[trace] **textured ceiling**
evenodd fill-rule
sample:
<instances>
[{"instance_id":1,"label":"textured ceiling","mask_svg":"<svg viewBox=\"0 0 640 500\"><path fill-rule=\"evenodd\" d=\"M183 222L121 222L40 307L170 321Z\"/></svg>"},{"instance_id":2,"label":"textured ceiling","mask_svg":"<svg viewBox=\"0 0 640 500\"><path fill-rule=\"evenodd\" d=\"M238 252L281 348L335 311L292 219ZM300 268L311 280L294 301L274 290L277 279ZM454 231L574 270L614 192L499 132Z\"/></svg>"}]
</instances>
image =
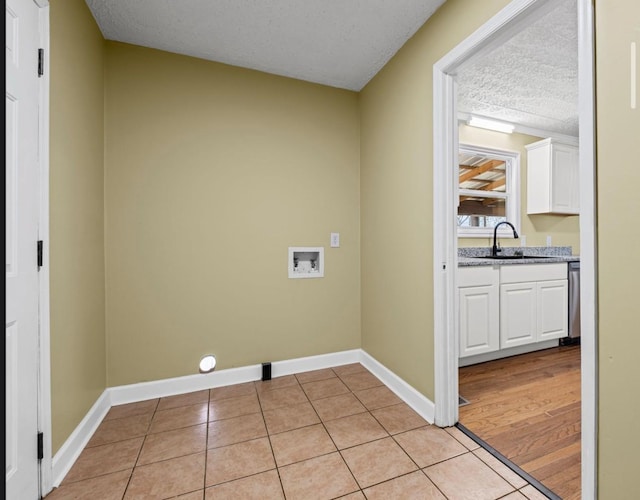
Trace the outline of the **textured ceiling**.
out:
<instances>
[{"instance_id":1,"label":"textured ceiling","mask_svg":"<svg viewBox=\"0 0 640 500\"><path fill-rule=\"evenodd\" d=\"M513 37L508 41L458 73L458 108L460 112L479 115L564 135L578 136L578 51L577 28L577 0L558 0L556 8Z\"/></svg>"},{"instance_id":2,"label":"textured ceiling","mask_svg":"<svg viewBox=\"0 0 640 500\"><path fill-rule=\"evenodd\" d=\"M336 87L359 91L446 0L86 0L105 38L210 60ZM490 53L461 70L458 75L458 106L460 112L498 119L533 129L574 136L578 135L577 38L576 0L553 0L557 7Z\"/></svg>"},{"instance_id":3,"label":"textured ceiling","mask_svg":"<svg viewBox=\"0 0 640 500\"><path fill-rule=\"evenodd\" d=\"M163 50L341 88L359 91L446 0L148 0L86 0L105 38L113 40Z\"/></svg>"}]
</instances>

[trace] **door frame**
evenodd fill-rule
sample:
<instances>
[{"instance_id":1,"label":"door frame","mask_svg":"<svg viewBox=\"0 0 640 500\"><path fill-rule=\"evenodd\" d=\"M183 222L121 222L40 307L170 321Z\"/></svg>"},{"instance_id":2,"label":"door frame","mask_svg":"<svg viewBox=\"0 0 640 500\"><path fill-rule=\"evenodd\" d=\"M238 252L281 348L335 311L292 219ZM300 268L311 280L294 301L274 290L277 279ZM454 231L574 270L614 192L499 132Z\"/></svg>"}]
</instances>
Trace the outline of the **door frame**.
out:
<instances>
[{"instance_id":1,"label":"door frame","mask_svg":"<svg viewBox=\"0 0 640 500\"><path fill-rule=\"evenodd\" d=\"M39 8L39 47L44 48L44 72L41 78L39 101L39 171L40 178L38 239L43 241L43 264L39 271L39 312L38 393L38 431L43 433L43 458L40 464L40 475L39 479L41 495L45 495L52 490L52 426L51 397L50 328L50 278L49 255L50 246L49 227L49 159L50 147L49 143L50 91L50 0L33 0Z\"/></svg>"},{"instance_id":2,"label":"door frame","mask_svg":"<svg viewBox=\"0 0 640 500\"><path fill-rule=\"evenodd\" d=\"M457 86L455 79L457 71L473 58L487 53L504 42L525 25L550 11L554 6L552 0L513 0L506 7L436 63L433 68L434 158L433 214L434 233L434 338L435 360L435 423L440 426L452 426L458 421L458 324L457 269L458 264L456 223L458 126L456 96ZM579 117L580 191L581 327L581 411L582 499L595 499L597 492L597 268L595 132L594 0L578 0Z\"/></svg>"}]
</instances>

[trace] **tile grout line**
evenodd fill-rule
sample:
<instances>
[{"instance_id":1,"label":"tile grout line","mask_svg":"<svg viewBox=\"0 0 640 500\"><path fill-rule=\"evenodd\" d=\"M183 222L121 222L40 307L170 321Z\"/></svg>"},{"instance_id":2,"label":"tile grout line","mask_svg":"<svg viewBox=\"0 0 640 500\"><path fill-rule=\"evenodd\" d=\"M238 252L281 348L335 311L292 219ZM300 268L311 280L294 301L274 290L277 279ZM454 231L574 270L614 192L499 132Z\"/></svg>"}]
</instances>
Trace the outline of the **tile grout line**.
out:
<instances>
[{"instance_id":1,"label":"tile grout line","mask_svg":"<svg viewBox=\"0 0 640 500\"><path fill-rule=\"evenodd\" d=\"M340 376L340 375L334 372L337 377L350 391L343 394L352 394L363 406L366 411L354 414L354 415L366 413L374 419L382 428L387 434L387 436L351 446L342 449L339 449L325 425L324 421L317 412L311 400L309 400L320 421L333 443L359 488L359 491L366 497L364 490L360 485L348 464L344 458L342 451L354 448L366 444L391 438L407 457L413 462L417 469L367 486L367 488L374 487L417 472L421 472L445 498L447 498L437 485L433 482L399 443L395 439L395 438L373 414L373 411L366 407L363 402ZM361 391L378 387L387 387L381 380L379 385L357 389ZM402 402L378 408L376 410L402 404ZM339 420L353 415L347 415L332 420ZM335 396L328 396L325 398L320 398L317 400L324 399ZM367 370L366 373L372 373Z\"/></svg>"},{"instance_id":2,"label":"tile grout line","mask_svg":"<svg viewBox=\"0 0 640 500\"><path fill-rule=\"evenodd\" d=\"M335 445L336 449L340 455L340 457L346 466L349 471L349 472L358 486L359 490L364 496L366 498L367 495L364 493L365 488L362 488L359 483L349 465L345 459L343 454L341 453L345 450L348 450L357 446L360 446L366 443L362 443L347 447L342 449L342 450L338 448L334 441L334 447ZM367 413L377 422L378 420L371 414L371 410L369 410L362 401L356 394L344 381L340 375L336 373L336 377L349 389L349 393L347 394L350 394L363 406L366 411L361 413ZM382 427L387 434L388 436L379 439L375 439L372 441L368 441L371 443L375 441L380 441L381 439L385 439L390 436L386 429ZM333 438L329 432L325 425L325 431L326 429L327 433L333 442ZM340 418L346 418L351 416L353 415L346 415L344 416L333 420L340 420ZM318 417L322 423L323 427L324 425L324 420L323 422L319 414ZM345 376L352 375L354 374L347 373ZM368 369L366 373L371 373ZM359 365L364 367L361 362ZM355 415L359 415L357 412ZM314 409L315 411L315 406Z\"/></svg>"},{"instance_id":3,"label":"tile grout line","mask_svg":"<svg viewBox=\"0 0 640 500\"><path fill-rule=\"evenodd\" d=\"M326 427L325 423L318 413L318 412L303 387L303 392L305 392L305 395L309 401L309 403L319 420L325 431L331 440L340 458L346 467L358 488L359 489L355 492L348 493L348 495L355 493L359 491L366 497L362 489L353 472L346 461L335 441ZM338 374L332 368L332 371L336 377L342 383L350 390L348 386L344 383ZM319 398L322 399L327 399L325 398Z\"/></svg>"},{"instance_id":4,"label":"tile grout line","mask_svg":"<svg viewBox=\"0 0 640 500\"><path fill-rule=\"evenodd\" d=\"M539 481L518 466L468 429L462 424L458 422L455 425L458 429L470 438L506 466L523 479L530 485L543 494L552 500L562 500L561 498ZM520 491L520 489L516 489L516 491Z\"/></svg>"},{"instance_id":5,"label":"tile grout line","mask_svg":"<svg viewBox=\"0 0 640 500\"><path fill-rule=\"evenodd\" d=\"M207 410L206 428L205 437L204 464L203 485L202 496L203 500L206 496L207 482L207 470L208 458L209 452L208 443L210 424L209 420L211 411L211 388L208 389Z\"/></svg>"},{"instance_id":6,"label":"tile grout line","mask_svg":"<svg viewBox=\"0 0 640 500\"><path fill-rule=\"evenodd\" d=\"M260 395L255 384L260 381L254 381L254 389L256 392L256 396L258 400L258 404L260 408L260 412L263 422L267 436L268 441L272 456L274 462L275 470L277 474L283 496L286 500L286 495L280 472L280 468L277 462L271 439L271 435L269 431L264 413L264 409L260 397Z\"/></svg>"},{"instance_id":7,"label":"tile grout line","mask_svg":"<svg viewBox=\"0 0 640 500\"><path fill-rule=\"evenodd\" d=\"M135 461L128 479L127 484L123 492L122 498L125 499L127 491L131 484L133 477L135 471L138 465L139 460L150 429L158 407L160 402L160 398L157 398L155 408L154 408L150 419L141 445L139 450Z\"/></svg>"},{"instance_id":8,"label":"tile grout line","mask_svg":"<svg viewBox=\"0 0 640 500\"><path fill-rule=\"evenodd\" d=\"M360 485L353 472L345 460L342 452L355 447L389 438L390 437L393 441L411 461L417 468L417 470L407 472L379 482L367 486L367 488L378 486L392 481L398 478L407 476L418 471L422 472L435 488L447 498L442 491L429 477L426 473L408 453L396 439L400 435L422 428L430 427L432 425L425 421L425 425L392 434L388 431L382 423L373 413L374 411L403 404L402 401L371 410L365 406L355 393L333 369L332 371L336 379L345 385L349 392L327 396L312 401L304 388L305 385L314 382L330 381L333 377L317 380L309 380L303 384L298 378L296 374L292 374L296 383L289 386L282 387L271 390L299 387L305 397L305 403L288 404L280 408L290 408L299 404L309 404L322 427L334 446L335 451L324 453L320 455L287 464L282 466L283 467L335 453L337 451L342 461L346 466L358 489L345 495L349 495L360 492L364 495L364 490ZM351 395L364 406L365 410L354 415L367 413L385 431L386 436L376 439L344 448L344 450L339 449L314 404L314 401L318 401L342 395ZM272 457L283 495L286 497L280 469L275 456L275 451L271 439L272 435L275 435L317 425L317 423L307 425L272 434L267 427L267 422L263 405L257 385L261 381L251 381L253 392L258 401L259 410L268 440ZM148 464L138 465L140 459L152 425L155 417L164 410L158 410L163 398L157 398L145 433L142 442L132 469L121 497L125 499L128 489L132 483L133 474L137 468ZM209 450L208 441L211 423L209 419L211 418L212 388L207 389L207 400L206 423L204 447L205 456L202 492L203 498L206 496L207 485L207 467ZM452 438L463 446L467 450L463 453L432 464L442 463L457 457L470 453L475 456L474 451L469 449L457 436L447 433ZM521 488L517 488L511 484L515 491L520 491L524 488L529 485L541 491L532 481L529 481L507 464L505 464L522 478L527 480L527 484ZM461 425L456 425L456 427L474 442L494 456L489 450L466 432L464 432ZM263 471L238 478L222 482L217 484L224 484L248 477L255 476L269 471ZM383 382L381 385L357 390L362 391L377 387L387 387ZM480 460L492 470L502 477L502 475L481 459ZM229 420L245 416L243 415L238 415L234 417L229 417L219 420ZM176 408L181 408L192 405L191 403L177 405ZM200 490L195 490L188 492L180 493L180 495L184 494L193 493ZM167 429L161 432L170 432L177 429ZM181 429L194 426L195 425L190 425L177 428ZM251 438L240 442L245 442L253 440L258 438ZM338 418L347 418L353 415L346 415ZM172 457L167 459L157 461L160 462L171 459L176 457ZM559 497L555 496L550 498L559 500ZM244 396L233 396L233 398L239 398ZM504 480L510 483L507 479L503 477ZM223 399L233 399L228 397ZM352 375L347 373L345 376ZM218 486L213 484L211 487ZM166 408L170 410L175 408ZM119 417L122 419L128 417ZM500 462L504 463L501 459Z\"/></svg>"},{"instance_id":9,"label":"tile grout line","mask_svg":"<svg viewBox=\"0 0 640 500\"><path fill-rule=\"evenodd\" d=\"M419 427L415 429L410 429L406 431L397 433L394 435L390 435L394 441L400 448L412 461L416 466L418 471L422 472L425 476L443 496L444 498L448 498L445 494L440 488L428 475L424 470L426 468L430 466L422 468L419 465L409 454L396 439L395 437L401 434L407 433L415 430L423 428L428 427L433 424L426 423L428 424L425 426ZM435 463L440 463L439 461Z\"/></svg>"}]
</instances>

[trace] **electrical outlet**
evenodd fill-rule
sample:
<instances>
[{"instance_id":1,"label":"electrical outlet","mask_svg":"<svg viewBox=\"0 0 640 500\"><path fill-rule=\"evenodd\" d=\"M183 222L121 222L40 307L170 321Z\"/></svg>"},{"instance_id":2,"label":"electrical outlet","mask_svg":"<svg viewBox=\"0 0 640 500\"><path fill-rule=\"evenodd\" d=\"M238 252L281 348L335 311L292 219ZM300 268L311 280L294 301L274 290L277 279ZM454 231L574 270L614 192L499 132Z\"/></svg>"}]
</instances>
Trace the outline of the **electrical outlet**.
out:
<instances>
[{"instance_id":1,"label":"electrical outlet","mask_svg":"<svg viewBox=\"0 0 640 500\"><path fill-rule=\"evenodd\" d=\"M520 235L520 245L521 247L525 247L526 245L526 236L524 235Z\"/></svg>"},{"instance_id":2,"label":"electrical outlet","mask_svg":"<svg viewBox=\"0 0 640 500\"><path fill-rule=\"evenodd\" d=\"M549 234L546 238L546 246L549 247L550 247L552 243L552 239L550 235Z\"/></svg>"},{"instance_id":3,"label":"electrical outlet","mask_svg":"<svg viewBox=\"0 0 640 500\"><path fill-rule=\"evenodd\" d=\"M340 237L339 233L331 233L330 242L330 246L335 248L340 246Z\"/></svg>"}]
</instances>

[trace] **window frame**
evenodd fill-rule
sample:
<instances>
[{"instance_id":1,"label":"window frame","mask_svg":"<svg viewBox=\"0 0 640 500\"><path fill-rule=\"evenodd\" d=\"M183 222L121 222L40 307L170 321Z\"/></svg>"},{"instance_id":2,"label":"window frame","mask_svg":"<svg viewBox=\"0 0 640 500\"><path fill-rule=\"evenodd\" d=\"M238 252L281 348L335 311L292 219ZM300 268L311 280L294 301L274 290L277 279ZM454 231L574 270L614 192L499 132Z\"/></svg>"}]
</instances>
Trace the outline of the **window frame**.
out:
<instances>
[{"instance_id":1,"label":"window frame","mask_svg":"<svg viewBox=\"0 0 640 500\"><path fill-rule=\"evenodd\" d=\"M505 208L506 220L513 224L517 232L521 233L521 207L522 197L520 179L520 159L521 155L519 152L469 144L459 143L458 154L462 153L485 156L489 159L495 159L505 162L505 168L506 180L504 197L501 192L499 196L487 196L491 198L505 198ZM492 238L495 230L491 227L459 227L458 222L458 211L461 193L481 196L485 193L473 190L461 190L458 181L456 187L456 205L455 210L457 233L458 238ZM501 238L513 238L513 233L507 225L503 225L498 230L497 235ZM457 176L459 179L459 169Z\"/></svg>"}]
</instances>

